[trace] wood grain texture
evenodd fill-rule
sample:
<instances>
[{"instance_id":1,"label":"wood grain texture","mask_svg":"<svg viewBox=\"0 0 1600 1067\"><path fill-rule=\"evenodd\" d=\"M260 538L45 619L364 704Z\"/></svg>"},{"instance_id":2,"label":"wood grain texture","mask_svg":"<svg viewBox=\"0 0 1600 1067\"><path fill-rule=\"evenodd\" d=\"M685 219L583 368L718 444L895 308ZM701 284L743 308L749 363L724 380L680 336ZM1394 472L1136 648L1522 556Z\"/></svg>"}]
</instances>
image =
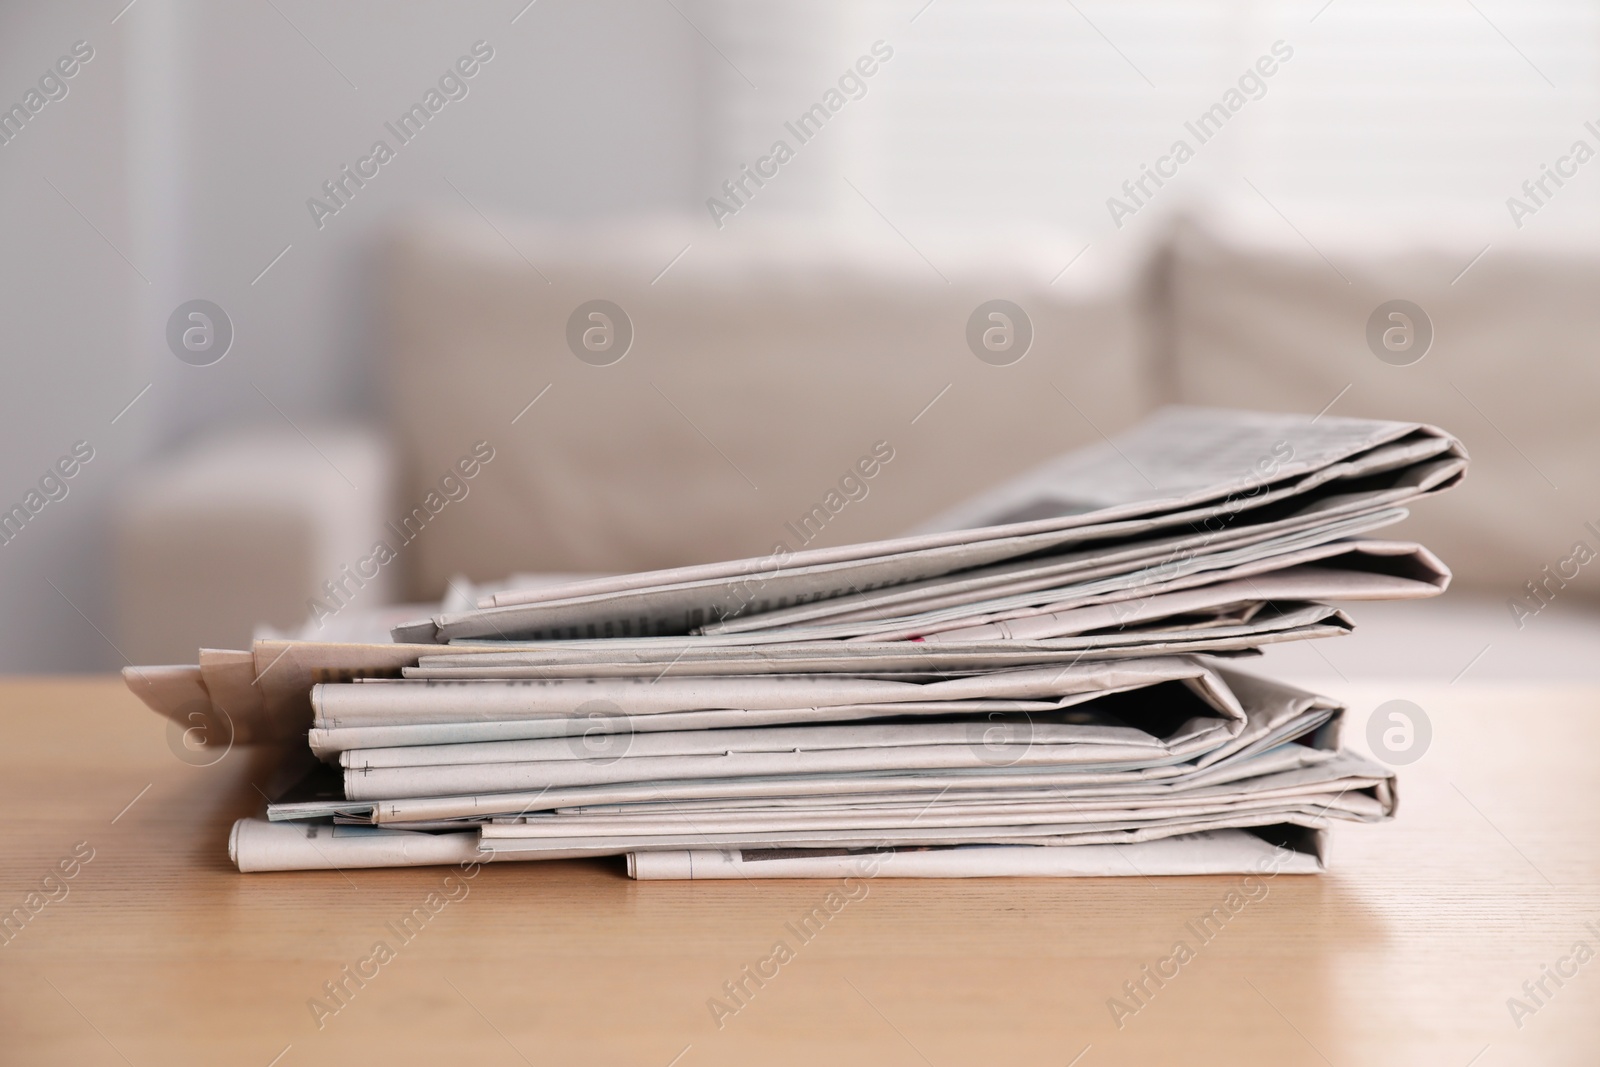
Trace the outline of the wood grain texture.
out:
<instances>
[{"instance_id":1,"label":"wood grain texture","mask_svg":"<svg viewBox=\"0 0 1600 1067\"><path fill-rule=\"evenodd\" d=\"M225 860L227 826L256 807L272 754L238 748L212 767L187 766L170 751L165 727L113 679L0 682L0 917L19 905L83 841L95 857L0 948L0 1062L11 1064L317 1064L412 1063L843 1064L1350 1064L1593 1064L1600 1061L1600 961L1589 961L1518 1027L1506 1001L1581 940L1600 948L1600 689L1394 686L1347 690L1356 742L1370 709L1390 698L1414 699L1433 719L1432 748L1402 773L1397 823L1338 830L1330 875L1276 878L1204 945L1185 928L1240 885L1236 877L874 882L805 943L787 927L824 900L830 882L631 883L611 861L485 867L406 944L388 928L445 886L451 868L239 876ZM1118 1029L1106 1002L1183 939L1195 956ZM707 1002L782 939L794 956L718 1028ZM319 1026L308 1002L383 939L395 956Z\"/></svg>"}]
</instances>

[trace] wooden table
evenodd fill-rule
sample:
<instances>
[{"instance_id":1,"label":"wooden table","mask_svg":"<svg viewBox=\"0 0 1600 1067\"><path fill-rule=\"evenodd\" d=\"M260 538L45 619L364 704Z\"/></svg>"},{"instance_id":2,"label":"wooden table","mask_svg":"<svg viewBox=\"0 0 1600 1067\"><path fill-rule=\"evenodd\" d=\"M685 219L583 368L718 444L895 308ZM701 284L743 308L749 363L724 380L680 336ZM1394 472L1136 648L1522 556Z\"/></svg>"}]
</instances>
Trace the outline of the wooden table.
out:
<instances>
[{"instance_id":1,"label":"wooden table","mask_svg":"<svg viewBox=\"0 0 1600 1067\"><path fill-rule=\"evenodd\" d=\"M806 944L785 927L822 901L829 883L631 883L616 862L504 864L447 888L448 868L239 876L225 859L230 821L255 809L268 769L264 754L239 748L212 767L187 766L170 751L164 725L109 679L0 682L1 917L51 880L50 900L0 947L0 1063L301 1065L318 1063L667 1064L1159 1064L1594 1064L1600 1061L1600 961L1589 960L1518 1021L1506 1002L1583 940L1600 952L1600 691L1585 688L1351 687L1352 737L1378 702L1403 696L1430 712L1435 737L1423 758L1402 770L1399 821L1337 831L1332 874L1276 879L1118 1028L1107 1004L1240 882L1237 878L874 882ZM708 1005L745 966L767 958L781 938L794 957L718 1026ZM394 953L331 1014L310 1007L382 938ZM446 890L456 896L403 944L389 925Z\"/></svg>"}]
</instances>

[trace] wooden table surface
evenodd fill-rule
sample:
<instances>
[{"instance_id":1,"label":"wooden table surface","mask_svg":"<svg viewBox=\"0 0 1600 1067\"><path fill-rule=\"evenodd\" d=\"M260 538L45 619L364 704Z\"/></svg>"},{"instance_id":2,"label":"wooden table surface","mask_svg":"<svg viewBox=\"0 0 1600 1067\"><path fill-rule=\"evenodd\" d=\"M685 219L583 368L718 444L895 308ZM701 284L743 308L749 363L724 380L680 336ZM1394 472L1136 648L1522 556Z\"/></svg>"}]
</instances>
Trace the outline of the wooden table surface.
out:
<instances>
[{"instance_id":1,"label":"wooden table surface","mask_svg":"<svg viewBox=\"0 0 1600 1067\"><path fill-rule=\"evenodd\" d=\"M29 919L0 933L0 1061L9 1064L332 1064L469 1062L475 1064L990 1064L1440 1064L1448 1067L1600 1063L1600 962L1571 955L1577 941L1600 950L1600 691L1593 688L1347 687L1353 740L1378 702L1409 698L1429 712L1434 738L1422 758L1401 770L1400 819L1391 825L1340 827L1327 876L1274 878L1205 945L1185 925L1240 887L1234 877L872 882L806 943L785 926L822 903L830 882L632 883L614 861L503 864L450 884L451 868L239 875L225 858L230 821L257 808L267 754L239 748L211 767L189 766L172 752L164 725L109 679L0 682L0 917L21 906ZM1107 1002L1184 939L1194 956L1119 1027ZM781 939L793 956L735 1010L716 1020L708 1003L749 964L768 959ZM324 992L382 939L393 953L338 1004ZM435 893L454 897L405 943L390 927ZM1535 989L1545 964L1575 974Z\"/></svg>"}]
</instances>

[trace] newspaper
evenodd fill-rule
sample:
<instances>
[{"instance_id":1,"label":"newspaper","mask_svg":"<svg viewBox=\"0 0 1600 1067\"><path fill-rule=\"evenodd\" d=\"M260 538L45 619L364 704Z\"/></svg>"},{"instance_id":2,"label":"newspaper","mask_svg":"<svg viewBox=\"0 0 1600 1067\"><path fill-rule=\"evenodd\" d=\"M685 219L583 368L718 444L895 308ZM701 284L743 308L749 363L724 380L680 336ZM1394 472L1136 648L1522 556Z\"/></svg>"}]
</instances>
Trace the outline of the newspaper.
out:
<instances>
[{"instance_id":1,"label":"newspaper","mask_svg":"<svg viewBox=\"0 0 1600 1067\"><path fill-rule=\"evenodd\" d=\"M645 851L626 854L628 876L641 880L884 877L1099 877L1261 873L1316 874L1325 868L1321 835L1305 837L1302 851L1276 843L1241 828L1193 833L1128 844L1090 844L1068 848L981 845L956 847L789 849L718 851L704 849ZM485 863L495 861L564 858L569 856L479 849L476 832L436 833L278 823L255 818L238 820L229 838L229 856L242 872L326 870Z\"/></svg>"},{"instance_id":2,"label":"newspaper","mask_svg":"<svg viewBox=\"0 0 1600 1067\"><path fill-rule=\"evenodd\" d=\"M794 782L779 778L633 783L446 797L416 797L376 802L350 801L344 798L272 803L267 810L269 819L325 818L338 814L380 825L403 826L449 820L492 821L544 810L597 809L626 804L669 804L679 808L701 804L722 806L746 803L773 806L803 805L817 798L851 796L860 804L881 798L929 800L942 793L1007 798L1055 798L1067 801L1094 795L1157 796L1320 764L1335 758L1337 753L1306 744L1282 745L1254 755L1240 756L1208 768L1156 767L1137 772L1115 770L1059 772L1049 769L1016 771L1000 769L947 778L934 785L917 775L815 776L805 779L803 792L796 794Z\"/></svg>"},{"instance_id":3,"label":"newspaper","mask_svg":"<svg viewBox=\"0 0 1600 1067\"><path fill-rule=\"evenodd\" d=\"M784 628L777 631L792 640L849 639L899 640L914 639L975 624L975 620L991 621L1090 605L1137 603L1169 592L1253 578L1263 579L1263 593L1238 597L1238 601L1255 600L1410 599L1438 595L1448 586L1449 572L1433 555L1417 544L1361 540L1341 541L1288 551L1279 556L1231 565L1227 556L1208 559L1216 568L1187 567L1174 577L1147 573L1068 586L1052 586L1018 594L947 607L922 605L916 614L891 616L878 609L868 618ZM1265 584L1265 580L1286 570L1294 571L1295 583Z\"/></svg>"},{"instance_id":4,"label":"newspaper","mask_svg":"<svg viewBox=\"0 0 1600 1067\"><path fill-rule=\"evenodd\" d=\"M1150 685L1096 697L1053 712L994 713L953 722L901 716L892 721L834 723L826 704L816 707L807 725L631 733L626 720L606 720L598 739L584 732L558 738L344 751L339 755L348 800L377 800L448 795L474 791L513 793L589 785L738 778L892 775L915 777L924 788L944 788L947 778L964 778L963 789L981 775L1044 768L1059 776L1077 770L1112 770L1136 776L1187 763L1198 769L1245 752L1264 739L1276 744L1312 733L1332 718L1338 706L1321 698L1233 671L1209 670L1189 684ZM1050 670L1032 670L909 686L934 694L1006 687L1017 693L1048 692ZM1156 709L1132 699L1162 689Z\"/></svg>"},{"instance_id":5,"label":"newspaper","mask_svg":"<svg viewBox=\"0 0 1600 1067\"><path fill-rule=\"evenodd\" d=\"M1072 848L1014 847L987 845L877 849L763 850L718 851L702 849L629 853L627 861L628 876L640 880L682 880L781 878L827 878L1106 877L1225 874L1315 874L1325 869L1319 843L1304 851L1274 844L1243 829L1200 832L1138 843L1081 845Z\"/></svg>"},{"instance_id":6,"label":"newspaper","mask_svg":"<svg viewBox=\"0 0 1600 1067\"><path fill-rule=\"evenodd\" d=\"M331 826L313 823L274 823L260 817L237 820L231 830L228 845L229 857L242 872L446 865L488 861L495 858L480 851L476 832L433 833L360 826Z\"/></svg>"},{"instance_id":7,"label":"newspaper","mask_svg":"<svg viewBox=\"0 0 1600 1067\"><path fill-rule=\"evenodd\" d=\"M447 641L463 638L599 638L685 633L735 617L910 583L1093 542L1101 548L1161 535L1302 526L1313 515L1335 518L1398 506L1461 480L1467 460L1459 442L1436 428L1414 424L1282 416L1171 407L1116 441L1069 455L973 503L941 523L951 531L841 548L775 552L770 557L659 571L506 594L476 611L444 614L396 629L397 641Z\"/></svg>"},{"instance_id":8,"label":"newspaper","mask_svg":"<svg viewBox=\"0 0 1600 1067\"><path fill-rule=\"evenodd\" d=\"M1280 531L1272 535L1197 544L1195 536L1164 538L1158 546L1142 545L1135 551L1078 552L1048 556L1044 559L977 570L888 590L856 594L718 623L701 628L706 635L724 635L778 628L799 632L812 626L866 619L887 626L890 620L951 608L968 607L1018 598L1017 603L1061 598L1069 593L1083 598L1126 599L1141 597L1164 587L1180 587L1243 575L1263 573L1302 563L1363 554L1357 544L1342 540L1396 520L1404 511L1381 510L1305 530ZM1354 565L1378 566L1377 561L1356 558ZM1394 550L1415 552L1416 545ZM1365 542L1374 548L1384 542Z\"/></svg>"},{"instance_id":9,"label":"newspaper","mask_svg":"<svg viewBox=\"0 0 1600 1067\"><path fill-rule=\"evenodd\" d=\"M1071 665L1089 658L1150 657L1184 653L1246 651L1276 642L1342 635L1354 626L1342 611L1320 604L1284 604L1239 625L1170 630L1120 630L1110 637L1086 635L1030 641L787 642L737 648L680 639L639 639L636 645L619 640L615 649L578 646L576 642L553 642L514 650L420 656L417 666L402 669L406 678L521 678L602 677L618 675L809 673L947 672L978 671L1046 664Z\"/></svg>"},{"instance_id":10,"label":"newspaper","mask_svg":"<svg viewBox=\"0 0 1600 1067\"><path fill-rule=\"evenodd\" d=\"M1112 441L1062 458L961 506L906 538L650 572L555 581L525 577L499 589L457 591L425 619L395 627L387 644L265 636L248 650L202 649L197 666L129 667L129 688L203 742L288 741L315 769L232 832L228 851L241 872L622 856L633 878L830 877L865 862L891 877L1235 872L1269 860L1298 873L1322 870L1329 827L1391 819L1398 797L1392 771L1340 748L1341 704L1235 668L1270 643L1341 636L1355 625L1339 604L1439 595L1450 571L1422 545L1373 537L1421 498L1461 481L1467 456L1450 434L1418 424L1176 408Z\"/></svg>"}]
</instances>

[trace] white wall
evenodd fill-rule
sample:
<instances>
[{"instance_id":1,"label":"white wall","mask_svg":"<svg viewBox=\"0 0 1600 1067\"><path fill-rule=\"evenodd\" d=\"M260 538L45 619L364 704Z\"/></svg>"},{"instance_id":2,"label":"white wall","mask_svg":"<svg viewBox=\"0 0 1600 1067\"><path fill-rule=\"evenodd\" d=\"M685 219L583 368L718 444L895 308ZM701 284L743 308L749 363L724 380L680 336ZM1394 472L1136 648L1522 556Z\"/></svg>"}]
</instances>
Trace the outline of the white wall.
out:
<instances>
[{"instance_id":1,"label":"white wall","mask_svg":"<svg viewBox=\"0 0 1600 1067\"><path fill-rule=\"evenodd\" d=\"M146 292L151 268L138 249L129 202L124 118L130 62L127 33L83 6L8 5L0 14L0 106L10 108L78 40L88 40L94 55L69 81L66 97L46 104L0 152L0 486L0 509L21 503L43 474L80 439L90 443L95 457L69 481L66 498L46 504L0 554L0 668L37 670L120 662L115 652L93 627L108 630L103 518L117 473L146 448L153 407L137 408L114 425L110 422L144 384L132 352L132 312Z\"/></svg>"},{"instance_id":2,"label":"white wall","mask_svg":"<svg viewBox=\"0 0 1600 1067\"><path fill-rule=\"evenodd\" d=\"M211 429L291 418L315 439L318 422L376 409L366 307L375 236L393 214L421 204L459 204L462 193L486 214L577 218L683 209L695 201L699 131L694 125L703 39L671 5L634 0L540 0L519 15L521 0L407 7L402 18L389 3L203 3L196 0L141 0L118 17L118 4L7 5L0 9L0 99L8 106L77 40L89 40L95 56L0 154L0 496L9 508L76 439L91 441L96 458L0 552L0 670L102 669L122 665L121 655L95 629L110 633L105 519L118 471ZM317 227L305 203L343 164L355 164L385 129L480 39L495 50L460 98L447 104L346 207ZM181 363L165 345L166 318L178 304L195 297L219 303L234 323L235 341L225 359L204 368ZM148 384L151 389L113 426L110 420Z\"/></svg>"}]
</instances>

